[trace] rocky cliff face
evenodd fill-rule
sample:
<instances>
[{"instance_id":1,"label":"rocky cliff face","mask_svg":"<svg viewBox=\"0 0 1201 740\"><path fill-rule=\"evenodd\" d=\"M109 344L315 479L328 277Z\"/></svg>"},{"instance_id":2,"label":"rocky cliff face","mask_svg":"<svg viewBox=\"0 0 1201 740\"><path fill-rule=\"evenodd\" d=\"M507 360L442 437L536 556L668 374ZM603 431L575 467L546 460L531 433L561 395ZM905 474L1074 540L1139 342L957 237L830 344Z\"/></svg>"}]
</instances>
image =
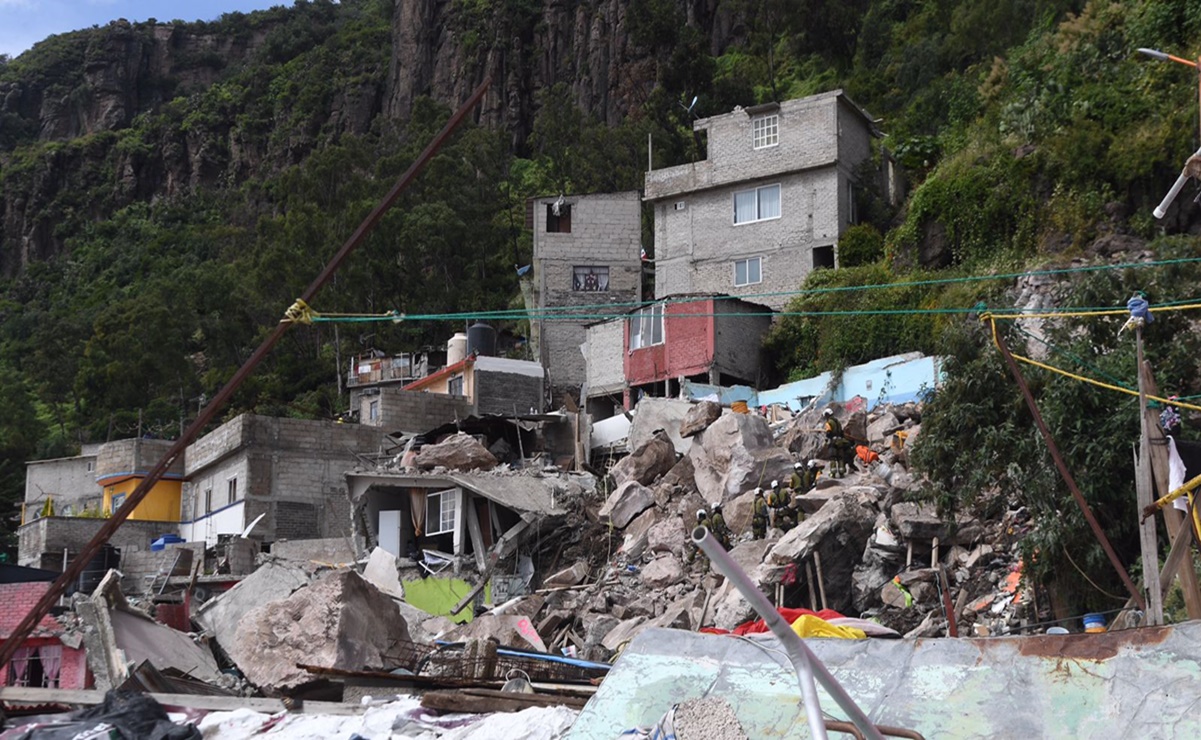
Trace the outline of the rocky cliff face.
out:
<instances>
[{"instance_id":1,"label":"rocky cliff face","mask_svg":"<svg viewBox=\"0 0 1201 740\"><path fill-rule=\"evenodd\" d=\"M514 10L515 3L477 4L491 7L470 11L467 3L450 0L397 0L393 23L393 45L385 111L391 118L406 119L414 99L425 94L452 105L464 99L489 74L494 79L479 118L487 126L502 126L513 133L514 146L520 148L531 131L540 91L562 82L570 86L575 102L583 112L614 126L643 103L658 81L662 61L672 54L671 39L657 39L641 47L633 40L632 0L533 0L523 12ZM678 17L710 39L712 49L720 52L729 42L730 18L718 12L716 0L693 0L677 4Z\"/></svg>"}]
</instances>

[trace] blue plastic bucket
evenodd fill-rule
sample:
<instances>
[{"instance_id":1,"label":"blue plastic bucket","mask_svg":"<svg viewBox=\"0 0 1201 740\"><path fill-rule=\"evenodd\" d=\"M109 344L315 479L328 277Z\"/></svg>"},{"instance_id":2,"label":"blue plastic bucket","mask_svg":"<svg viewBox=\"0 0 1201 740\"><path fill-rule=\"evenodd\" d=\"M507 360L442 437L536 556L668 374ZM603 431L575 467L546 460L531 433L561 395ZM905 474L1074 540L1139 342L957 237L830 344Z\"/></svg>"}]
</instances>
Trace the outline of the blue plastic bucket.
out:
<instances>
[{"instance_id":1,"label":"blue plastic bucket","mask_svg":"<svg viewBox=\"0 0 1201 740\"><path fill-rule=\"evenodd\" d=\"M1098 633L1106 631L1106 622L1105 617L1101 614L1091 613L1083 616L1083 622L1086 633Z\"/></svg>"}]
</instances>

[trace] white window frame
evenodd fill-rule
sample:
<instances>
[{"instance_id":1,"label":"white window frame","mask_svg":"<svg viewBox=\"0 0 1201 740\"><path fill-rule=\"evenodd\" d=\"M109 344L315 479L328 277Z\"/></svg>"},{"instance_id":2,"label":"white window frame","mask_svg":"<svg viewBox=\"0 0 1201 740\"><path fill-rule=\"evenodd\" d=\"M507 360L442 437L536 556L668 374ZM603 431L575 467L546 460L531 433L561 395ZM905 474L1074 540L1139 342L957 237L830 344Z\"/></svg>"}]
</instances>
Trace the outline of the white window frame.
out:
<instances>
[{"instance_id":1,"label":"white window frame","mask_svg":"<svg viewBox=\"0 0 1201 740\"><path fill-rule=\"evenodd\" d=\"M782 218L782 187L777 183L735 192L733 196L734 209L732 217L734 226L750 224ZM753 193L755 197L755 217L739 222L737 204L738 196ZM762 193L772 189L776 190L777 205L778 209L776 215L766 217L762 216L763 204Z\"/></svg>"},{"instance_id":2,"label":"white window frame","mask_svg":"<svg viewBox=\"0 0 1201 740\"><path fill-rule=\"evenodd\" d=\"M734 287L741 287L758 284L762 283L762 256L755 256L734 261ZM746 280L742 282L738 282L738 268L740 264L745 266ZM756 266L757 278L754 280L750 280L750 267L753 262Z\"/></svg>"},{"instance_id":3,"label":"white window frame","mask_svg":"<svg viewBox=\"0 0 1201 740\"><path fill-rule=\"evenodd\" d=\"M635 350L661 344L665 342L665 328L664 323L665 303L656 303L636 311L630 315L629 324L629 350Z\"/></svg>"},{"instance_id":4,"label":"white window frame","mask_svg":"<svg viewBox=\"0 0 1201 740\"><path fill-rule=\"evenodd\" d=\"M777 146L779 142L779 116L777 112L756 117L752 119L752 138L753 148L757 150Z\"/></svg>"},{"instance_id":5,"label":"white window frame","mask_svg":"<svg viewBox=\"0 0 1201 740\"><path fill-rule=\"evenodd\" d=\"M370 421L375 421L379 419L379 399L374 399L369 401L369 412L368 417Z\"/></svg>"},{"instance_id":6,"label":"white window frame","mask_svg":"<svg viewBox=\"0 0 1201 740\"><path fill-rule=\"evenodd\" d=\"M459 502L458 489L448 489L443 491L428 493L426 503L426 535L430 536L456 532L459 516ZM436 522L432 516L431 506L436 502L439 515Z\"/></svg>"}]
</instances>

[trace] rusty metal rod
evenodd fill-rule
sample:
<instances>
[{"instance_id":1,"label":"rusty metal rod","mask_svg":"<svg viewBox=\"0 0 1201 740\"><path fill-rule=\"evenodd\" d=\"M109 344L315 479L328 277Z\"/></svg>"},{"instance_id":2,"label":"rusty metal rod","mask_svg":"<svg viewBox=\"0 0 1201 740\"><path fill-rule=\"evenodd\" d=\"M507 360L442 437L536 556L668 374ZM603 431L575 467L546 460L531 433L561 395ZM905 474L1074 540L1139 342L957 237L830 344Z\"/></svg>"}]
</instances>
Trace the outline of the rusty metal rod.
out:
<instances>
[{"instance_id":1,"label":"rusty metal rod","mask_svg":"<svg viewBox=\"0 0 1201 740\"><path fill-rule=\"evenodd\" d=\"M875 725L883 735L888 736L907 738L914 740L925 740L924 736L914 730L883 725ZM863 734L857 729L853 723L838 720L826 719L825 724L828 730L850 734L860 740L865 740Z\"/></svg>"},{"instance_id":2,"label":"rusty metal rod","mask_svg":"<svg viewBox=\"0 0 1201 740\"><path fill-rule=\"evenodd\" d=\"M77 579L90 559L95 555L146 496L174 461L199 434L293 324L281 321L246 362L204 408L129 496L124 503L106 522L13 630L0 648L0 667L7 665L16 651L71 583ZM478 104L492 82L488 76L414 161L383 199L369 214L300 297L306 304L326 284L349 254L361 243L474 107Z\"/></svg>"},{"instance_id":3,"label":"rusty metal rod","mask_svg":"<svg viewBox=\"0 0 1201 740\"><path fill-rule=\"evenodd\" d=\"M1001 333L994 330L994 339L1021 391L1058 470L1089 525L1121 579L1139 607L1145 611L1146 603L1138 587L1134 584L1078 487L1064 461L1029 388Z\"/></svg>"}]
</instances>

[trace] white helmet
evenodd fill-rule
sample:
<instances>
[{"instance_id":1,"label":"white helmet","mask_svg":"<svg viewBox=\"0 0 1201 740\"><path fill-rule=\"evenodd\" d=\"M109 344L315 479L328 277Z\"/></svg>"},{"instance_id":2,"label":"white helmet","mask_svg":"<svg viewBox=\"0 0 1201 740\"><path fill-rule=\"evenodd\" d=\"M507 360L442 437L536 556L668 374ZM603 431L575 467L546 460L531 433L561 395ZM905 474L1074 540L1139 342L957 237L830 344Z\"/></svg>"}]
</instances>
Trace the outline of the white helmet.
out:
<instances>
[{"instance_id":1,"label":"white helmet","mask_svg":"<svg viewBox=\"0 0 1201 740\"><path fill-rule=\"evenodd\" d=\"M776 489L779 488L780 484L778 480L773 480L770 485L772 489Z\"/></svg>"},{"instance_id":2,"label":"white helmet","mask_svg":"<svg viewBox=\"0 0 1201 740\"><path fill-rule=\"evenodd\" d=\"M810 459L808 465L810 469L819 467L819 463L818 460L814 459Z\"/></svg>"},{"instance_id":3,"label":"white helmet","mask_svg":"<svg viewBox=\"0 0 1201 740\"><path fill-rule=\"evenodd\" d=\"M803 468L803 464L799 461L798 461L794 463L794 469L799 470Z\"/></svg>"},{"instance_id":4,"label":"white helmet","mask_svg":"<svg viewBox=\"0 0 1201 740\"><path fill-rule=\"evenodd\" d=\"M707 513L703 508L698 510L696 514L699 521L705 518Z\"/></svg>"},{"instance_id":5,"label":"white helmet","mask_svg":"<svg viewBox=\"0 0 1201 740\"><path fill-rule=\"evenodd\" d=\"M826 408L823 412L824 417L825 416L832 416L834 412L832 408Z\"/></svg>"},{"instance_id":6,"label":"white helmet","mask_svg":"<svg viewBox=\"0 0 1201 740\"><path fill-rule=\"evenodd\" d=\"M762 495L763 491L764 490L760 487L756 487L752 492L756 495Z\"/></svg>"}]
</instances>

